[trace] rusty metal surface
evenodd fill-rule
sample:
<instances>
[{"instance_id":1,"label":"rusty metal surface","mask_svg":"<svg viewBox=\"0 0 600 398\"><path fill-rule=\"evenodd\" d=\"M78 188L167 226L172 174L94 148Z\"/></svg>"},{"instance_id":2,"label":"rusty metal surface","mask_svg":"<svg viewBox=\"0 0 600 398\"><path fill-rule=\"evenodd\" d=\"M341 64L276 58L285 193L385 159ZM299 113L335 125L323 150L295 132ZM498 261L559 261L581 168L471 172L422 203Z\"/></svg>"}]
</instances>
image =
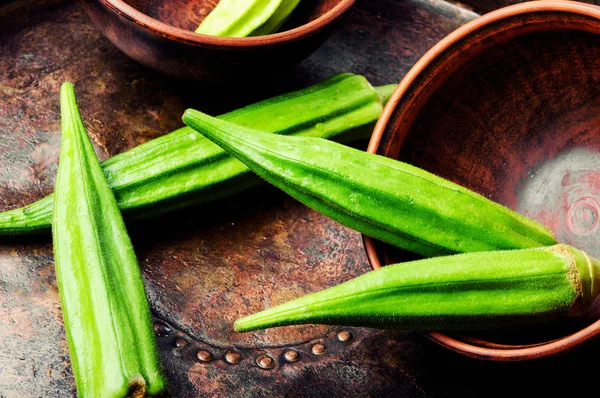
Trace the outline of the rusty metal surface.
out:
<instances>
[{"instance_id":1,"label":"rusty metal surface","mask_svg":"<svg viewBox=\"0 0 600 398\"><path fill-rule=\"evenodd\" d=\"M236 198L129 225L143 274L156 325L161 357L167 369L173 396L261 397L348 396L369 397L478 396L485 391L516 392L554 392L567 385L572 392L581 390L581 383L571 383L583 375L581 360L591 359L598 345L594 340L579 352L533 363L506 364L484 363L459 356L436 345L419 334L355 328L331 328L320 326L289 327L237 335L231 330L234 318L349 279L370 269L358 234L304 207L267 185ZM360 0L320 49L285 79L261 82L260 90L231 87L218 90L168 79L130 60L100 35L77 2L47 0L4 3L0 8L0 210L7 210L37 200L52 191L60 145L59 86L65 79L75 83L82 113L100 159L107 158L181 126L180 116L185 108L194 107L215 114L274 94L301 87L338 72L349 71L366 75L374 84L397 83L421 55L445 35L477 15L444 1L404 0ZM75 392L63 327L49 236L0 239L0 397L72 397Z\"/></svg>"}]
</instances>

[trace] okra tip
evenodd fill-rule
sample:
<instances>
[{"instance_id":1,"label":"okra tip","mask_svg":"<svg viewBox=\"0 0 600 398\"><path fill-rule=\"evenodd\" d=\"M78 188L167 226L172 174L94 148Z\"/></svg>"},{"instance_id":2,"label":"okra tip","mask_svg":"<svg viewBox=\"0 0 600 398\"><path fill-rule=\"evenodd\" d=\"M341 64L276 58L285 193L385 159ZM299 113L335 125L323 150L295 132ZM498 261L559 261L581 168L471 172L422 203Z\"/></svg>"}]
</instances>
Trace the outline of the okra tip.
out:
<instances>
[{"instance_id":1,"label":"okra tip","mask_svg":"<svg viewBox=\"0 0 600 398\"><path fill-rule=\"evenodd\" d=\"M63 132L70 125L74 123L76 124L78 123L82 124L81 118L77 102L74 84L70 82L63 82L61 86L60 93L61 114L62 126Z\"/></svg>"},{"instance_id":2,"label":"okra tip","mask_svg":"<svg viewBox=\"0 0 600 398\"><path fill-rule=\"evenodd\" d=\"M211 140L214 135L215 131L220 131L223 124L226 124L227 122L219 120L206 114L194 109L189 108L185 111L182 117L183 122L190 127L204 135Z\"/></svg>"},{"instance_id":3,"label":"okra tip","mask_svg":"<svg viewBox=\"0 0 600 398\"><path fill-rule=\"evenodd\" d=\"M323 311L318 311L322 304L327 301L329 291L339 289L339 287L334 287L323 291L314 293L310 295L298 298L247 316L236 320L234 323L234 330L239 333L244 332L275 327L312 323L320 323L323 319ZM327 321L335 323L335 319L329 317Z\"/></svg>"},{"instance_id":4,"label":"okra tip","mask_svg":"<svg viewBox=\"0 0 600 398\"><path fill-rule=\"evenodd\" d=\"M236 320L233 325L234 331L239 333L252 331L260 329L265 329L278 326L285 326L297 323L301 323L306 320L302 313L302 306L297 307L294 299L293 301L258 312ZM294 315L299 315L301 319L300 322L293 322Z\"/></svg>"},{"instance_id":5,"label":"okra tip","mask_svg":"<svg viewBox=\"0 0 600 398\"><path fill-rule=\"evenodd\" d=\"M249 317L242 318L235 321L233 327L234 325L234 331L238 333L248 332L251 331L256 330L261 328L261 326L259 325L254 324L255 322L253 317L251 316L247 316Z\"/></svg>"},{"instance_id":6,"label":"okra tip","mask_svg":"<svg viewBox=\"0 0 600 398\"><path fill-rule=\"evenodd\" d=\"M65 81L67 82L63 82L60 89L60 93L61 103L65 104L64 103L65 100L70 98L74 98L75 96L75 89L73 83L69 82Z\"/></svg>"}]
</instances>

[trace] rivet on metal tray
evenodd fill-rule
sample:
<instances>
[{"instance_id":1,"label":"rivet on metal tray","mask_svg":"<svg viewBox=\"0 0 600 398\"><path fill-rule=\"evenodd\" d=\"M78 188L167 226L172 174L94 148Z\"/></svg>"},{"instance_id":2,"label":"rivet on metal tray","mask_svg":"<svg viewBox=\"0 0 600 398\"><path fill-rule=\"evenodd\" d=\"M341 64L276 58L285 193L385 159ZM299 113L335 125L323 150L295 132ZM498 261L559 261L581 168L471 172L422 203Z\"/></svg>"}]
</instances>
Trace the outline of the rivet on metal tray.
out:
<instances>
[{"instance_id":1,"label":"rivet on metal tray","mask_svg":"<svg viewBox=\"0 0 600 398\"><path fill-rule=\"evenodd\" d=\"M171 328L159 322L156 322L154 325L154 329L156 334L161 337L165 337L166 336L171 332Z\"/></svg>"},{"instance_id":2,"label":"rivet on metal tray","mask_svg":"<svg viewBox=\"0 0 600 398\"><path fill-rule=\"evenodd\" d=\"M263 369L271 369L274 367L275 363L274 359L267 355L263 354L261 355L260 355L256 358L256 362L259 367Z\"/></svg>"},{"instance_id":3,"label":"rivet on metal tray","mask_svg":"<svg viewBox=\"0 0 600 398\"><path fill-rule=\"evenodd\" d=\"M288 350L284 353L284 357L286 361L291 362L295 362L299 360L300 355L297 351L293 350Z\"/></svg>"},{"instance_id":4,"label":"rivet on metal tray","mask_svg":"<svg viewBox=\"0 0 600 398\"><path fill-rule=\"evenodd\" d=\"M231 364L236 364L240 362L242 358L241 354L239 352L235 351L228 351L225 355L225 361Z\"/></svg>"},{"instance_id":5,"label":"rivet on metal tray","mask_svg":"<svg viewBox=\"0 0 600 398\"><path fill-rule=\"evenodd\" d=\"M322 344L316 344L314 345L313 345L311 350L313 354L317 355L321 355L326 351L326 347Z\"/></svg>"},{"instance_id":6,"label":"rivet on metal tray","mask_svg":"<svg viewBox=\"0 0 600 398\"><path fill-rule=\"evenodd\" d=\"M188 343L188 341L183 338L177 338L175 341L175 347L177 348L181 348L185 347Z\"/></svg>"},{"instance_id":7,"label":"rivet on metal tray","mask_svg":"<svg viewBox=\"0 0 600 398\"><path fill-rule=\"evenodd\" d=\"M199 361L204 362L208 362L212 361L213 357L212 353L210 351L202 349L197 352L197 357Z\"/></svg>"},{"instance_id":8,"label":"rivet on metal tray","mask_svg":"<svg viewBox=\"0 0 600 398\"><path fill-rule=\"evenodd\" d=\"M351 338L353 337L351 333L348 331L340 331L337 335L338 340L341 342L348 342L353 339Z\"/></svg>"}]
</instances>

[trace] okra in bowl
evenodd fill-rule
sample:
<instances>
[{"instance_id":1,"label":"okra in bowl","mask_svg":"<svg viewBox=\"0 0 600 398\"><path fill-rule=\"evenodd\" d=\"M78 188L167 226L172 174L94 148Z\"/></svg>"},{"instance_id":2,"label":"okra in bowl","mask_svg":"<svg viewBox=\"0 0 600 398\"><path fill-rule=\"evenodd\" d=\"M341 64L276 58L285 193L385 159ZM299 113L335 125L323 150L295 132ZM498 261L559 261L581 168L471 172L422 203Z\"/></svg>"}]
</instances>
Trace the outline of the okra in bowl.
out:
<instances>
[{"instance_id":1,"label":"okra in bowl","mask_svg":"<svg viewBox=\"0 0 600 398\"><path fill-rule=\"evenodd\" d=\"M176 1L154 0L150 1L128 0L85 0L84 5L93 22L108 39L127 55L143 64L169 76L218 84L248 82L252 79L269 78L294 66L315 51L328 36L334 23L354 4L355 0L323 0L300 2L281 26L272 34L270 29L250 37L230 37L196 33L199 26L220 1L214 0L184 0ZM254 4L249 2L236 2L234 6Z\"/></svg>"},{"instance_id":2,"label":"okra in bowl","mask_svg":"<svg viewBox=\"0 0 600 398\"><path fill-rule=\"evenodd\" d=\"M405 77L384 110L371 139L368 151L412 164L473 190L547 226L559 241L579 247L595 257L600 256L600 133L600 69L600 7L581 3L536 1L503 8L476 19L449 35L424 55ZM472 357L495 360L520 360L542 357L570 349L600 333L600 311L596 304L583 320L561 325L551 330L533 328L514 332L473 335L454 335L442 333L427 333L428 337L447 348ZM403 261L408 253L365 236L366 251L373 268Z\"/></svg>"}]
</instances>

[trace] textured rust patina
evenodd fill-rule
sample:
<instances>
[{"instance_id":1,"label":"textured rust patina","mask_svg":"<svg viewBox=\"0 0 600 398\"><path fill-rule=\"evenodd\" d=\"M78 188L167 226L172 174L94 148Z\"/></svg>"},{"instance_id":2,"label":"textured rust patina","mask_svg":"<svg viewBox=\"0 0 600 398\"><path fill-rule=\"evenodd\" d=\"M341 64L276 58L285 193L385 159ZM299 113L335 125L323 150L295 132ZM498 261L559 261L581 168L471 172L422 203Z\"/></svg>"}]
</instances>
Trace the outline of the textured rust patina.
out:
<instances>
[{"instance_id":1,"label":"textured rust patina","mask_svg":"<svg viewBox=\"0 0 600 398\"><path fill-rule=\"evenodd\" d=\"M581 384L569 380L594 380L593 366L582 369L581 363L595 359L596 341L571 355L536 363L517 363L511 368L463 357L431 343L418 334L355 328L332 328L320 326L292 327L246 334L234 334L231 322L240 316L346 280L369 270L359 235L308 209L268 186L213 205L195 208L152 220L128 224L141 266L153 314L161 354L175 397L330 397L337 396L376 397L479 396L493 385L496 393L520 393L551 394L565 387L575 394ZM56 0L3 2L0 8L0 211L30 203L52 192L58 159L60 136L58 88L65 79L75 83L82 113L100 159L107 158L181 126L181 115L188 106L218 114L259 99L304 86L343 70L365 74L373 84L398 83L411 66L436 42L477 14L442 1L406 0L360 0L315 53L284 78L263 80L260 90L221 91L166 78L132 61L103 37L77 2ZM72 397L75 392L63 327L49 236L0 238L0 397ZM312 352L316 344L325 348L319 356Z\"/></svg>"}]
</instances>

